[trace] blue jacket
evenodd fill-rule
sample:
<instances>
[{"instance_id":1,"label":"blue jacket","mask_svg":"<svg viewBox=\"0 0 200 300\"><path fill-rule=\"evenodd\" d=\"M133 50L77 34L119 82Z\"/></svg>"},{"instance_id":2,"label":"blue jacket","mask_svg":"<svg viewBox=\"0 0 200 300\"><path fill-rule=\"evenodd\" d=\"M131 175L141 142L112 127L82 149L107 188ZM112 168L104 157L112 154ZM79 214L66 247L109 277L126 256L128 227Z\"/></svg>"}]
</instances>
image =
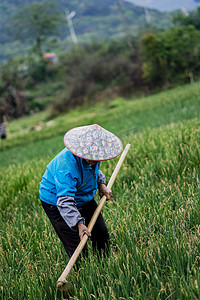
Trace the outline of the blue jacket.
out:
<instances>
[{"instance_id":1,"label":"blue jacket","mask_svg":"<svg viewBox=\"0 0 200 300\"><path fill-rule=\"evenodd\" d=\"M52 161L47 165L47 169L42 177L42 180L40 184L40 196L41 200L49 204L56 205L57 203L57 198L63 196L70 196L75 198L77 208L81 207L87 202L93 199L95 194L98 187L98 178L99 172L100 162L96 163L95 170L81 158L76 156L70 152L67 148L64 148L58 155L54 157Z\"/></svg>"}]
</instances>

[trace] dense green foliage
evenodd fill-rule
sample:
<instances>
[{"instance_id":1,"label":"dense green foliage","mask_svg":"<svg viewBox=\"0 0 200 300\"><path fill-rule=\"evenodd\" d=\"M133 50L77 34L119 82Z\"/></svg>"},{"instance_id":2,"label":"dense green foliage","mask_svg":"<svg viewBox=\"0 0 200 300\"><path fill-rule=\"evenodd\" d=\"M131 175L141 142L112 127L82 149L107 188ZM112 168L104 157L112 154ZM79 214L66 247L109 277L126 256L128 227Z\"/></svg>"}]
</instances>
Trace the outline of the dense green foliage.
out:
<instances>
[{"instance_id":1,"label":"dense green foliage","mask_svg":"<svg viewBox=\"0 0 200 300\"><path fill-rule=\"evenodd\" d=\"M94 105L94 103L100 100L111 99L115 96L125 96L129 95L134 91L141 91L143 86L142 77L142 64L137 44L132 41L134 49L134 54L131 53L126 40L125 39L121 41L114 41L100 44L96 43L93 43L81 49L75 49L67 55L63 56L61 60L63 76L63 88L61 101L54 101L53 110L62 112L67 110L72 107L83 105Z\"/></svg>"},{"instance_id":2,"label":"dense green foliage","mask_svg":"<svg viewBox=\"0 0 200 300\"><path fill-rule=\"evenodd\" d=\"M142 48L144 59L144 76L148 81L151 85L156 86L170 85L184 82L188 81L189 77L189 73L194 73L198 78L200 74L200 66L199 62L200 50L200 31L196 30L192 25L189 26L173 27L166 31L161 33L155 34L150 33L143 36L142 41Z\"/></svg>"},{"instance_id":3,"label":"dense green foliage","mask_svg":"<svg viewBox=\"0 0 200 300\"><path fill-rule=\"evenodd\" d=\"M117 99L108 107L98 106L86 111L77 110L54 120L51 126L46 121L42 130L38 132L20 133L21 130L27 130L41 119L45 120L45 114L22 119L8 124L11 134L8 140L1 141L1 180L0 209L1 213L0 258L2 269L0 276L2 299L61 299L61 295L56 291L55 282L63 270L68 260L61 245L41 207L38 194L39 182L49 160L63 148L63 135L65 131L75 126L90 124L96 122L120 136L124 145L131 142L131 148L113 187L113 199L105 204L104 214L111 236L111 253L108 259L98 259L90 253L89 258L82 262L79 270L72 271L68 279L74 287L74 296L70 299L167 299L200 299L199 286L200 282L199 269L200 264L199 260L200 242L199 222L200 196L199 192L200 152L200 117L199 113L200 97L200 83L182 87L147 98L127 102ZM102 163L101 169L108 179L112 173L117 159Z\"/></svg>"},{"instance_id":4,"label":"dense green foliage","mask_svg":"<svg viewBox=\"0 0 200 300\"><path fill-rule=\"evenodd\" d=\"M173 22L176 24L184 26L193 25L196 29L200 30L200 9L198 6L197 10L191 12L186 16L180 13L176 14L173 18Z\"/></svg>"}]
</instances>

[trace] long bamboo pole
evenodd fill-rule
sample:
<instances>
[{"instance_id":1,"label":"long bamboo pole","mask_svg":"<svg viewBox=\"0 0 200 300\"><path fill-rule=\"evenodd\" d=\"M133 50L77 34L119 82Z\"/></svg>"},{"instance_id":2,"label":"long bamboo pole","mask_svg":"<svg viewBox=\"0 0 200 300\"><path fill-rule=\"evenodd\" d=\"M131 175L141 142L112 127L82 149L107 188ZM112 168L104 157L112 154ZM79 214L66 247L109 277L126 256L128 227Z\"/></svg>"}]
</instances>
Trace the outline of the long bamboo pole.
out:
<instances>
[{"instance_id":1,"label":"long bamboo pole","mask_svg":"<svg viewBox=\"0 0 200 300\"><path fill-rule=\"evenodd\" d=\"M66 279L75 263L77 259L84 247L88 239L88 237L85 233L84 235L80 242L69 261L66 267L61 275L58 279L56 284L58 289L62 291L63 291L63 287L64 285L68 285L68 283ZM126 156L131 145L127 144L122 154L121 155L119 160L111 177L107 186L110 190L112 186L118 173L123 162ZM106 196L104 195L101 199L98 206L97 207L89 224L88 227L89 232L91 232L100 213L106 201Z\"/></svg>"}]
</instances>

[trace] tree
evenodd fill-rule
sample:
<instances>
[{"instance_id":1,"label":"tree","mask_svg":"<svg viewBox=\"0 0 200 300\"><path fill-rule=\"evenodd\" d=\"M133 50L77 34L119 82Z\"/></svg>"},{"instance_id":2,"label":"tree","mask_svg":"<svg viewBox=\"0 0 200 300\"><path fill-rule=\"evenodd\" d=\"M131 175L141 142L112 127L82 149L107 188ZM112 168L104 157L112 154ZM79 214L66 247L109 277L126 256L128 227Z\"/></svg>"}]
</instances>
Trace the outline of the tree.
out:
<instances>
[{"instance_id":1,"label":"tree","mask_svg":"<svg viewBox=\"0 0 200 300\"><path fill-rule=\"evenodd\" d=\"M11 60L10 62L3 66L2 66L1 70L0 83L0 117L1 119L4 115L7 119L11 119L20 117L28 112L28 106L24 89L24 80L21 73L20 72L17 68L18 63L14 60Z\"/></svg>"},{"instance_id":2,"label":"tree","mask_svg":"<svg viewBox=\"0 0 200 300\"><path fill-rule=\"evenodd\" d=\"M173 23L176 24L180 26L184 26L193 25L196 29L200 30L200 8L197 9L197 10L190 12L191 13L187 16L186 16L181 13L176 14L173 18Z\"/></svg>"},{"instance_id":3,"label":"tree","mask_svg":"<svg viewBox=\"0 0 200 300\"><path fill-rule=\"evenodd\" d=\"M166 50L163 42L161 37L157 34L153 33L147 33L142 36L141 41L141 50L143 58L143 77L147 82L148 83L154 87L157 86L161 86L165 80L166 70L167 66L166 55Z\"/></svg>"},{"instance_id":4,"label":"tree","mask_svg":"<svg viewBox=\"0 0 200 300\"><path fill-rule=\"evenodd\" d=\"M148 82L155 86L166 84L174 84L180 81L182 83L188 81L188 75L193 72L199 76L200 64L199 60L200 52L200 32L194 28L191 24L190 26L173 27L166 31L161 33L156 34L147 34L143 36L142 41L142 46L144 74Z\"/></svg>"},{"instance_id":5,"label":"tree","mask_svg":"<svg viewBox=\"0 0 200 300\"><path fill-rule=\"evenodd\" d=\"M63 23L64 14L61 13L53 2L45 1L43 2L37 2L30 4L24 6L15 14L11 23L11 29L15 39L21 40L23 42L27 42L32 45L36 51L36 53L42 56L44 46L46 45L48 38L58 36L60 33L60 29Z\"/></svg>"}]
</instances>

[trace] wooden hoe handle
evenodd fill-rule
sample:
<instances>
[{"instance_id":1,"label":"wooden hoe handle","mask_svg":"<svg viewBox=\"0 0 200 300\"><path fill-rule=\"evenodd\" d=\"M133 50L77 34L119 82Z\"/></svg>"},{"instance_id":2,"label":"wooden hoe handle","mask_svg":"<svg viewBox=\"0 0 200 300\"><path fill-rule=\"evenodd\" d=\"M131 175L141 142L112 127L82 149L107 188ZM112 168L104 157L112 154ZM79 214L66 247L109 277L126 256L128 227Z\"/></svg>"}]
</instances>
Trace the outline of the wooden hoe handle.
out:
<instances>
[{"instance_id":1,"label":"wooden hoe handle","mask_svg":"<svg viewBox=\"0 0 200 300\"><path fill-rule=\"evenodd\" d=\"M67 283L66 279L77 259L84 247L88 239L88 237L85 233L84 235L80 242L69 261L66 267L60 277L58 278L57 283L57 287L61 290L62 290L62 286ZM108 187L110 190L112 186L118 173L123 162L127 154L131 144L127 144L122 154L108 183L107 187ZM103 207L106 200L106 196L104 195L101 199L94 213L88 226L89 233L90 232L91 232L100 213Z\"/></svg>"}]
</instances>

